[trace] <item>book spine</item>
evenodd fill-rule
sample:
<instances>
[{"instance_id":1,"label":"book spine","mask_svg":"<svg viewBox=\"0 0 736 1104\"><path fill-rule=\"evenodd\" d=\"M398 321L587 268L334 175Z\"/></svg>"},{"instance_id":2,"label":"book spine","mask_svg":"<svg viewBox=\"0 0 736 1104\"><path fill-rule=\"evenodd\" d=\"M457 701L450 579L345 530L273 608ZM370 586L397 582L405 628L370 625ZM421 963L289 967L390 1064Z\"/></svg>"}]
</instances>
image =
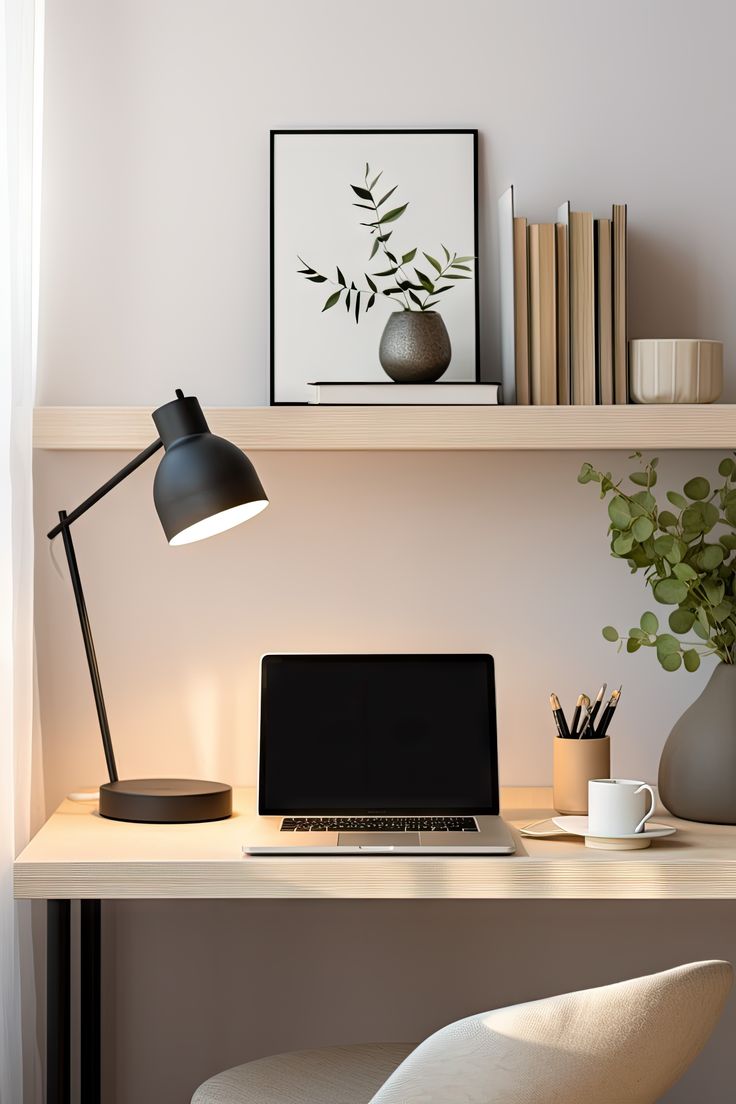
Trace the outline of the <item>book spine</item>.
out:
<instances>
[{"instance_id":1,"label":"book spine","mask_svg":"<svg viewBox=\"0 0 736 1104\"><path fill-rule=\"evenodd\" d=\"M616 404L624 404L629 401L628 340L627 218L627 206L623 204L614 204L612 210L613 242L613 350L614 372L614 400Z\"/></svg>"},{"instance_id":2,"label":"book spine","mask_svg":"<svg viewBox=\"0 0 736 1104\"><path fill-rule=\"evenodd\" d=\"M535 224L529 227L529 272L531 397L534 405L557 405L557 365L555 228L553 224Z\"/></svg>"},{"instance_id":3,"label":"book spine","mask_svg":"<svg viewBox=\"0 0 736 1104\"><path fill-rule=\"evenodd\" d=\"M565 223L556 223L556 262L557 296L557 400L559 405L571 405L570 355L570 323L569 276L568 228Z\"/></svg>"},{"instance_id":4,"label":"book spine","mask_svg":"<svg viewBox=\"0 0 736 1104\"><path fill-rule=\"evenodd\" d=\"M571 212L569 228L570 240L570 282L571 326L570 343L573 402L578 405L594 405L596 400L595 288L593 222L592 214L585 212Z\"/></svg>"},{"instance_id":5,"label":"book spine","mask_svg":"<svg viewBox=\"0 0 736 1104\"><path fill-rule=\"evenodd\" d=\"M595 224L596 234L596 305L597 317L596 334L597 340L598 402L604 405L612 405L614 400L613 351L613 299L612 276L611 219L598 219Z\"/></svg>"},{"instance_id":6,"label":"book spine","mask_svg":"<svg viewBox=\"0 0 736 1104\"><path fill-rule=\"evenodd\" d=\"M529 345L528 251L527 242L527 218L515 217L513 221L514 237L514 328L515 340L514 345L516 392L516 404L521 405L529 405L531 400Z\"/></svg>"}]
</instances>

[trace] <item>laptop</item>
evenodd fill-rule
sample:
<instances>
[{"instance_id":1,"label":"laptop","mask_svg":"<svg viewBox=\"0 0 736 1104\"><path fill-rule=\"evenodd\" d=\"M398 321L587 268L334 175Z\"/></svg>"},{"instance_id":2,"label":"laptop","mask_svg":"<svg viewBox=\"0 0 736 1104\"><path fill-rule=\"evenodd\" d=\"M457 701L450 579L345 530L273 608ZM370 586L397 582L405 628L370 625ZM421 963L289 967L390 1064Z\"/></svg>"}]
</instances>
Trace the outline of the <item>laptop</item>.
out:
<instances>
[{"instance_id":1,"label":"laptop","mask_svg":"<svg viewBox=\"0 0 736 1104\"><path fill-rule=\"evenodd\" d=\"M494 658L485 654L270 654L261 660L260 739L257 822L243 850L247 854L363 855L378 854L509 854L515 851L513 837L499 814Z\"/></svg>"}]
</instances>

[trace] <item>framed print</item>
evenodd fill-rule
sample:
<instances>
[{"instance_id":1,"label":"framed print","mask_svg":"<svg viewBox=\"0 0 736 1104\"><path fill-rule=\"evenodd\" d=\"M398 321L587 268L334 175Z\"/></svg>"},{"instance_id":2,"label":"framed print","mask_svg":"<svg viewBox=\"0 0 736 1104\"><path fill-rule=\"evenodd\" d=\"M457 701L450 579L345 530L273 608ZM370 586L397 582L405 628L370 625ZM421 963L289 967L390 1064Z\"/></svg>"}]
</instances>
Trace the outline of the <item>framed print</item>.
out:
<instances>
[{"instance_id":1,"label":"framed print","mask_svg":"<svg viewBox=\"0 0 736 1104\"><path fill-rule=\"evenodd\" d=\"M442 382L475 382L479 380L479 331L477 183L477 130L280 130L271 132L271 405L304 404L311 400L313 383L378 383L390 381L379 359L380 339L393 312L411 311L439 314L449 335L452 359L442 376Z\"/></svg>"}]
</instances>

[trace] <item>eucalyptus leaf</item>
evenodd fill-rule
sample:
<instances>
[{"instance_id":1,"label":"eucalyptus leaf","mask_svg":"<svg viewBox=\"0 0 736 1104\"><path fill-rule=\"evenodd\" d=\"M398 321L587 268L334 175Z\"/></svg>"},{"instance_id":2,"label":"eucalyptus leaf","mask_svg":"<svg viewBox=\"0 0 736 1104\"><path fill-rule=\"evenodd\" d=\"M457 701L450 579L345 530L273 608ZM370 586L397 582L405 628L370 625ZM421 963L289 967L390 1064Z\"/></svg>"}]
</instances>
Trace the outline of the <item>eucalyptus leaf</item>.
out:
<instances>
[{"instance_id":1,"label":"eucalyptus leaf","mask_svg":"<svg viewBox=\"0 0 736 1104\"><path fill-rule=\"evenodd\" d=\"M703 583L703 588L709 602L712 606L717 606L723 599L725 592L725 587L722 580L706 579Z\"/></svg>"},{"instance_id":2,"label":"eucalyptus leaf","mask_svg":"<svg viewBox=\"0 0 736 1104\"><path fill-rule=\"evenodd\" d=\"M612 642L617 642L619 639L619 634L617 630L612 626L607 626L602 629L602 634L607 641Z\"/></svg>"},{"instance_id":3,"label":"eucalyptus leaf","mask_svg":"<svg viewBox=\"0 0 736 1104\"><path fill-rule=\"evenodd\" d=\"M682 495L677 492L671 491L667 491L666 496L669 502L682 510L688 506L688 502Z\"/></svg>"},{"instance_id":4,"label":"eucalyptus leaf","mask_svg":"<svg viewBox=\"0 0 736 1104\"><path fill-rule=\"evenodd\" d=\"M632 520L630 508L628 502L619 495L610 501L608 507L608 513L611 520L617 528L624 530L629 528Z\"/></svg>"},{"instance_id":5,"label":"eucalyptus leaf","mask_svg":"<svg viewBox=\"0 0 736 1104\"><path fill-rule=\"evenodd\" d=\"M657 637L656 644L657 651L660 656L679 652L680 648L680 644L675 637L669 634L662 634Z\"/></svg>"},{"instance_id":6,"label":"eucalyptus leaf","mask_svg":"<svg viewBox=\"0 0 736 1104\"><path fill-rule=\"evenodd\" d=\"M679 669L682 663L682 659L679 653L670 653L662 655L658 654L659 662L664 669L669 672L673 672Z\"/></svg>"},{"instance_id":7,"label":"eucalyptus leaf","mask_svg":"<svg viewBox=\"0 0 736 1104\"><path fill-rule=\"evenodd\" d=\"M699 578L698 574L689 564L680 562L675 564L672 569L674 576L678 579L684 582L689 582L697 580Z\"/></svg>"},{"instance_id":8,"label":"eucalyptus leaf","mask_svg":"<svg viewBox=\"0 0 736 1104\"><path fill-rule=\"evenodd\" d=\"M724 556L724 549L719 545L706 545L698 555L698 566L707 571L711 570L719 566L723 562Z\"/></svg>"},{"instance_id":9,"label":"eucalyptus leaf","mask_svg":"<svg viewBox=\"0 0 736 1104\"><path fill-rule=\"evenodd\" d=\"M629 477L631 482L638 486L649 487L650 485L650 477L648 472L634 471L636 472L631 473Z\"/></svg>"},{"instance_id":10,"label":"eucalyptus leaf","mask_svg":"<svg viewBox=\"0 0 736 1104\"><path fill-rule=\"evenodd\" d=\"M677 526L677 518L671 511L663 510L658 513L658 523L661 528L671 528Z\"/></svg>"},{"instance_id":11,"label":"eucalyptus leaf","mask_svg":"<svg viewBox=\"0 0 736 1104\"><path fill-rule=\"evenodd\" d=\"M626 643L626 649L627 653L632 654L639 650L641 646L641 641L634 638L629 638Z\"/></svg>"},{"instance_id":12,"label":"eucalyptus leaf","mask_svg":"<svg viewBox=\"0 0 736 1104\"><path fill-rule=\"evenodd\" d=\"M643 613L640 619L640 625L642 630L647 634L652 635L657 633L659 626L659 620L653 612L648 611Z\"/></svg>"},{"instance_id":13,"label":"eucalyptus leaf","mask_svg":"<svg viewBox=\"0 0 736 1104\"><path fill-rule=\"evenodd\" d=\"M643 517L639 517L634 520L631 529L633 536L640 542L646 541L652 534L654 530L653 524L649 518Z\"/></svg>"},{"instance_id":14,"label":"eucalyptus leaf","mask_svg":"<svg viewBox=\"0 0 736 1104\"><path fill-rule=\"evenodd\" d=\"M687 497L693 500L706 500L710 494L710 484L708 480L700 476L692 479L687 482L683 489Z\"/></svg>"},{"instance_id":15,"label":"eucalyptus leaf","mask_svg":"<svg viewBox=\"0 0 736 1104\"><path fill-rule=\"evenodd\" d=\"M635 542L633 534L629 532L618 534L613 543L612 548L614 553L618 556L624 558L630 553Z\"/></svg>"},{"instance_id":16,"label":"eucalyptus leaf","mask_svg":"<svg viewBox=\"0 0 736 1104\"><path fill-rule=\"evenodd\" d=\"M669 626L672 631L681 634L685 634L691 630L695 621L695 615L692 611L682 608L678 608L671 613L668 620Z\"/></svg>"},{"instance_id":17,"label":"eucalyptus leaf","mask_svg":"<svg viewBox=\"0 0 736 1104\"><path fill-rule=\"evenodd\" d=\"M732 459L728 458L724 458L720 463L718 468L719 474L725 477L731 477L736 469L736 465Z\"/></svg>"},{"instance_id":18,"label":"eucalyptus leaf","mask_svg":"<svg viewBox=\"0 0 736 1104\"><path fill-rule=\"evenodd\" d=\"M700 665L700 655L693 649L689 649L683 653L683 660L686 670L691 673L697 671Z\"/></svg>"},{"instance_id":19,"label":"eucalyptus leaf","mask_svg":"<svg viewBox=\"0 0 736 1104\"><path fill-rule=\"evenodd\" d=\"M678 605L683 602L687 595L687 588L685 584L676 578L666 578L658 581L654 586L654 596L656 600L663 604Z\"/></svg>"}]
</instances>

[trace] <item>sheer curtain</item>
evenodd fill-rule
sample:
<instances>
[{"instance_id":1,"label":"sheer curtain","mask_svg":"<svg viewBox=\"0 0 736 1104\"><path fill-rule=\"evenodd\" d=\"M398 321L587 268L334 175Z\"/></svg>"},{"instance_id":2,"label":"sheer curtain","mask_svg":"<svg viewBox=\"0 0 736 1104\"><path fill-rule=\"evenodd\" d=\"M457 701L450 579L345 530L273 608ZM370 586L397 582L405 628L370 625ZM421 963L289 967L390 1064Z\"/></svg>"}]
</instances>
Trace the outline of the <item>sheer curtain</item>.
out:
<instances>
[{"instance_id":1,"label":"sheer curtain","mask_svg":"<svg viewBox=\"0 0 736 1104\"><path fill-rule=\"evenodd\" d=\"M0 0L0 1104L16 1104L35 1099L37 1086L34 1038L27 1038L24 1061L22 1021L33 1026L32 1002L33 986L29 908L17 906L12 899L12 860L27 840L31 829L34 717L32 461L32 415L35 386L37 311L38 204L39 194L43 0Z\"/></svg>"}]
</instances>

